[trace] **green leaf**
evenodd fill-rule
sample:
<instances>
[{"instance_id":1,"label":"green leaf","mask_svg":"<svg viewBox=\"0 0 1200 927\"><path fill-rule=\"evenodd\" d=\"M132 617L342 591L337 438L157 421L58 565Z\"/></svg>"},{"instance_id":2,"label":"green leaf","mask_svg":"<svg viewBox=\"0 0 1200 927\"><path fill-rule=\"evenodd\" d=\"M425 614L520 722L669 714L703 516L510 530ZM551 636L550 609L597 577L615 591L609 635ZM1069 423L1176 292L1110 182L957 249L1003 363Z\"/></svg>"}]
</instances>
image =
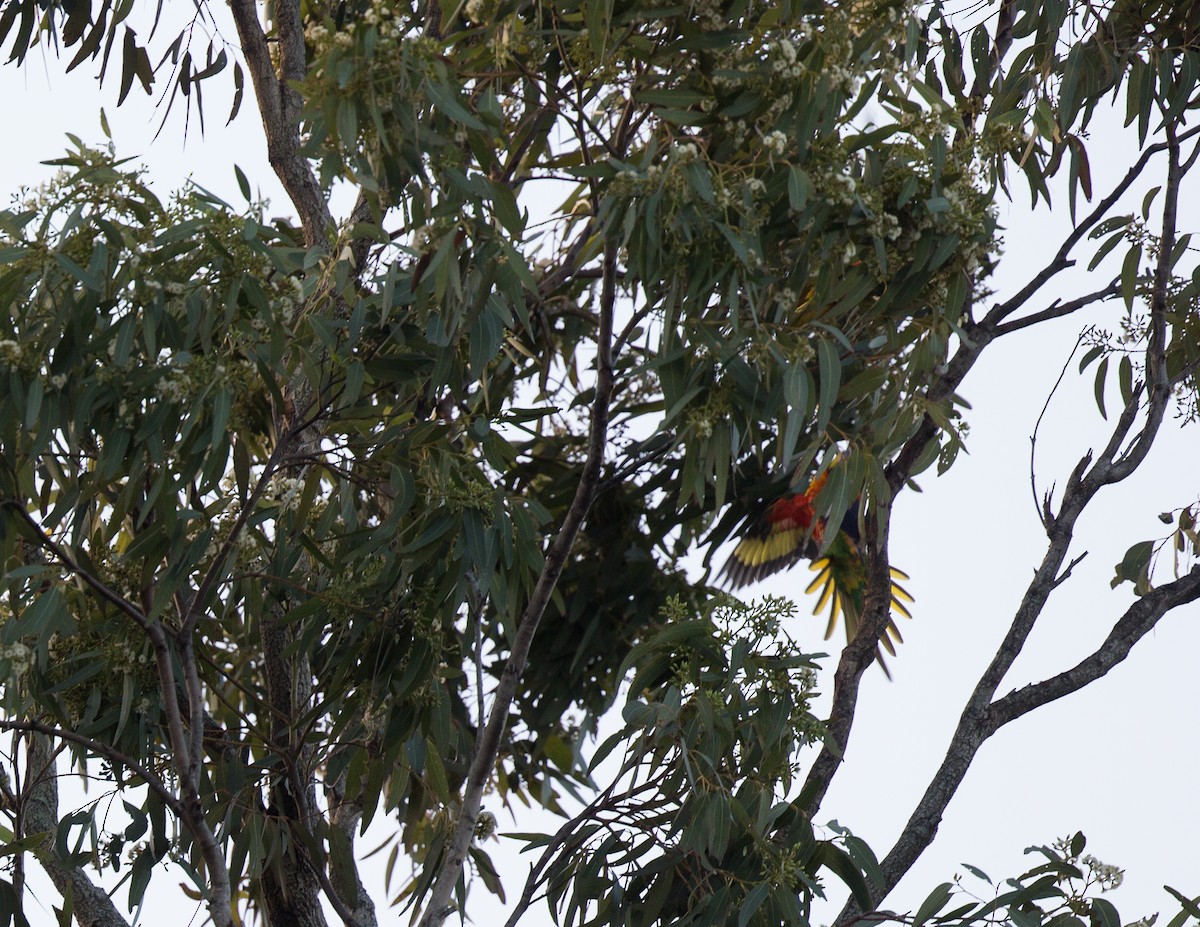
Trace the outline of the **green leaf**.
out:
<instances>
[{"instance_id":1,"label":"green leaf","mask_svg":"<svg viewBox=\"0 0 1200 927\"><path fill-rule=\"evenodd\" d=\"M868 885L862 874L847 854L834 844L826 841L818 846L815 861L831 871L849 888L856 903L862 911L872 911L875 905ZM913 927L919 927L919 921L914 921Z\"/></svg>"},{"instance_id":2,"label":"green leaf","mask_svg":"<svg viewBox=\"0 0 1200 927\"><path fill-rule=\"evenodd\" d=\"M770 890L770 883L763 882L755 886L746 896L739 909L738 922L738 927L747 927L754 915L765 900Z\"/></svg>"},{"instance_id":3,"label":"green leaf","mask_svg":"<svg viewBox=\"0 0 1200 927\"><path fill-rule=\"evenodd\" d=\"M424 82L423 88L428 96L434 103L448 118L469 128L482 131L486 129L486 125L460 101L457 91L434 80Z\"/></svg>"},{"instance_id":4,"label":"green leaf","mask_svg":"<svg viewBox=\"0 0 1200 927\"><path fill-rule=\"evenodd\" d=\"M817 431L822 434L828 425L840 387L841 365L836 345L829 339L818 340L817 350L819 370L819 390Z\"/></svg>"},{"instance_id":5,"label":"green leaf","mask_svg":"<svg viewBox=\"0 0 1200 927\"><path fill-rule=\"evenodd\" d=\"M1079 372L1081 373L1095 360L1103 355L1106 348L1102 345L1096 345L1089 349L1082 358L1079 364Z\"/></svg>"},{"instance_id":6,"label":"green leaf","mask_svg":"<svg viewBox=\"0 0 1200 927\"><path fill-rule=\"evenodd\" d=\"M1182 927L1189 917L1200 920L1200 896L1190 899L1169 885L1164 885L1164 889L1180 903L1182 911L1172 919L1167 927Z\"/></svg>"},{"instance_id":7,"label":"green leaf","mask_svg":"<svg viewBox=\"0 0 1200 927\"><path fill-rule=\"evenodd\" d=\"M4 641L11 643L24 635L46 641L53 634L68 636L76 632L76 622L68 610L65 598L56 584L39 595L30 606L22 611L15 619L5 623L1 634Z\"/></svg>"},{"instance_id":8,"label":"green leaf","mask_svg":"<svg viewBox=\"0 0 1200 927\"><path fill-rule=\"evenodd\" d=\"M1121 297L1126 303L1126 309L1132 312L1134 298L1138 292L1138 270L1141 266L1141 244L1135 244L1126 253L1126 258L1121 266Z\"/></svg>"},{"instance_id":9,"label":"green leaf","mask_svg":"<svg viewBox=\"0 0 1200 927\"><path fill-rule=\"evenodd\" d=\"M1101 898L1091 898L1092 927L1122 927L1120 916L1114 905L1105 899Z\"/></svg>"},{"instance_id":10,"label":"green leaf","mask_svg":"<svg viewBox=\"0 0 1200 927\"><path fill-rule=\"evenodd\" d=\"M913 918L911 927L919 927L943 909L949 901L953 893L953 884L947 882L939 885L932 891L921 904Z\"/></svg>"},{"instance_id":11,"label":"green leaf","mask_svg":"<svg viewBox=\"0 0 1200 927\"><path fill-rule=\"evenodd\" d=\"M1094 380L1094 396L1097 407L1105 421L1107 417L1105 406L1105 388L1109 357L1104 357L1097 370Z\"/></svg>"},{"instance_id":12,"label":"green leaf","mask_svg":"<svg viewBox=\"0 0 1200 927\"><path fill-rule=\"evenodd\" d=\"M662 651L674 652L683 644L699 640L711 640L713 631L712 623L705 619L694 619L669 625L649 639L634 646L622 662L617 672L617 678L623 678L628 671L649 655ZM631 693L634 697L638 693Z\"/></svg>"},{"instance_id":13,"label":"green leaf","mask_svg":"<svg viewBox=\"0 0 1200 927\"><path fill-rule=\"evenodd\" d=\"M247 202L252 202L252 193L250 184L246 176L239 166L234 164L234 170L239 189L242 195Z\"/></svg>"},{"instance_id":14,"label":"green leaf","mask_svg":"<svg viewBox=\"0 0 1200 927\"><path fill-rule=\"evenodd\" d=\"M1127 551L1122 560L1116 567L1116 574L1109 585L1113 588L1126 581L1137 583L1148 575L1148 570L1154 551L1154 541L1143 541L1132 545Z\"/></svg>"},{"instance_id":15,"label":"green leaf","mask_svg":"<svg viewBox=\"0 0 1200 927\"><path fill-rule=\"evenodd\" d=\"M525 227L525 216L519 209L512 189L506 184L495 182L491 184L493 208L503 227L513 236L515 241L520 241Z\"/></svg>"},{"instance_id":16,"label":"green leaf","mask_svg":"<svg viewBox=\"0 0 1200 927\"><path fill-rule=\"evenodd\" d=\"M792 166L788 173L788 198L790 208L795 212L803 212L807 205L808 199L811 193L811 183L806 172L798 166Z\"/></svg>"},{"instance_id":17,"label":"green leaf","mask_svg":"<svg viewBox=\"0 0 1200 927\"><path fill-rule=\"evenodd\" d=\"M1128 354L1121 357L1118 367L1118 376L1120 392L1122 402L1128 404L1131 399L1133 394L1132 375L1132 362Z\"/></svg>"}]
</instances>

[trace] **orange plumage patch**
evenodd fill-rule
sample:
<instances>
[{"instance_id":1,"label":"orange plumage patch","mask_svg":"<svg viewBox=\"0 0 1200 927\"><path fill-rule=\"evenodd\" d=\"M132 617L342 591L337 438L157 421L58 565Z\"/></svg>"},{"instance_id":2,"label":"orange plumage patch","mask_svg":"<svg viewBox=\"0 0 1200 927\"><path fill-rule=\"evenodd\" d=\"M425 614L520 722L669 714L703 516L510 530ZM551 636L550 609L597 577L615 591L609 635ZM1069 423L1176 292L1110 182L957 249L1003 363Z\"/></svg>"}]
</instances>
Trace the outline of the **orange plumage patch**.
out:
<instances>
[{"instance_id":1,"label":"orange plumage patch","mask_svg":"<svg viewBox=\"0 0 1200 927\"><path fill-rule=\"evenodd\" d=\"M811 483L804 492L790 494L773 502L761 513L747 523L741 539L723 567L722 574L732 589L737 589L791 566L802 559L813 559L812 569L818 574L805 592L819 594L814 616L829 609L826 639L832 634L840 617L844 620L847 640L853 639L859 626L866 578L857 543L856 509L852 509L822 554L821 549L828 528L825 519L817 518L812 504L828 477L828 470ZM912 603L912 598L897 580L909 578L901 571L892 567L891 604L894 614L911 617L905 603ZM894 619L880 636L881 647L895 656L895 645L903 641ZM877 647L876 658L890 678L881 650Z\"/></svg>"},{"instance_id":2,"label":"orange plumage patch","mask_svg":"<svg viewBox=\"0 0 1200 927\"><path fill-rule=\"evenodd\" d=\"M816 520L812 504L828 476L827 471L811 483L805 492L788 495L770 504L764 512L748 523L741 539L721 571L732 589L740 588L794 564L800 560L814 556L823 538L824 520Z\"/></svg>"}]
</instances>

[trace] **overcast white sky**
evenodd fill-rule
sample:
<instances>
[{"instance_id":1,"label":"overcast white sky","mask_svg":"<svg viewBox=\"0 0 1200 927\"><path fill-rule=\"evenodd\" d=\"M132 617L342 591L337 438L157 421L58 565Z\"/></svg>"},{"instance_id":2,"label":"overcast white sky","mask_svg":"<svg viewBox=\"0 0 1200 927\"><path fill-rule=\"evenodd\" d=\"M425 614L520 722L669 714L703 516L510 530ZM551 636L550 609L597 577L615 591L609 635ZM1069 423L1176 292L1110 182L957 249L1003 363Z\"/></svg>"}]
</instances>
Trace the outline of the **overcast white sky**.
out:
<instances>
[{"instance_id":1,"label":"overcast white sky","mask_svg":"<svg viewBox=\"0 0 1200 927\"><path fill-rule=\"evenodd\" d=\"M989 348L960 391L972 404L967 456L943 479L925 474L922 494L905 493L897 503L892 532L892 559L909 573L916 603L890 683L873 668L864 682L857 724L844 768L829 795L820 819L838 818L884 855L943 755L964 698L1000 640L1045 544L1029 490L1029 435L1084 322L1113 323L1116 308L1018 333ZM1176 910L1160 887L1166 882L1192 896L1200 890L1194 843L1200 828L1200 807L1195 798L1200 605L1170 614L1121 667L1089 689L1008 727L986 744L949 810L937 839L887 906L911 909L934 885L951 877L962 860L997 876L1017 874L1027 864L1022 848L1083 830L1095 855L1126 868L1126 885L1110 897L1126 918ZM61 154L68 130L90 142L102 141L97 106L105 105L120 155L136 155L146 163L161 195L189 178L239 203L232 165L236 162L282 213L291 210L269 167L249 85L244 110L230 129L222 126L227 105L212 92L205 138L194 124L185 144L178 110L155 140L161 112L136 90L122 109L115 107L116 85L97 91L89 64L67 77L58 62L31 60L24 69L0 68L4 120L13 134L0 151L0 194L45 177L38 162ZM1074 553L1090 552L1072 578L1058 590L1002 693L1067 668L1093 649L1133 598L1130 585L1109 590L1113 567L1131 543L1164 533L1156 514L1193 501L1200 490L1197 431L1182 434L1170 418L1149 461L1134 478L1102 495L1082 521ZM1043 422L1038 445L1038 485L1060 484L1084 450L1103 443L1104 427L1091 398L1091 378L1068 373ZM1024 185L1016 181L1017 205L1003 207L1007 243L996 285L1001 295L1011 293L1046 261L1070 226L1065 208L1030 217ZM1090 142L1097 190L1127 167L1133 140L1109 117ZM811 575L802 566L751 591L802 596ZM823 649L824 619L812 619L793 631L812 650ZM1067 284L1049 290L1031 309L1078 293ZM529 924L549 923L543 908L529 915ZM507 853L502 842L490 848L497 859ZM475 921L488 924L492 917L479 910ZM380 896L381 923L389 922ZM524 820L516 831L539 826Z\"/></svg>"}]
</instances>

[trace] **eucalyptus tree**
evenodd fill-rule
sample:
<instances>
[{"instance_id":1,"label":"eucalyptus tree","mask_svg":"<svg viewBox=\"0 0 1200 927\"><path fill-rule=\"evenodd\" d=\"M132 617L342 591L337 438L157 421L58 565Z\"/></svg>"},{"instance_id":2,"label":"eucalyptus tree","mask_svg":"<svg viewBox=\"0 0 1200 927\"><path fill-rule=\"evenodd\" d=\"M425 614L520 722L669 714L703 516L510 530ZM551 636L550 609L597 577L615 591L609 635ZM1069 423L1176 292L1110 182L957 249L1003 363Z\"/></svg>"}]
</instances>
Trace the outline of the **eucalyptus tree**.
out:
<instances>
[{"instance_id":1,"label":"eucalyptus tree","mask_svg":"<svg viewBox=\"0 0 1200 927\"><path fill-rule=\"evenodd\" d=\"M487 850L496 819L482 799L541 805L564 816L556 834L527 837L540 851L511 913L513 924L543 895L557 920L578 924L805 923L824 879L845 882L858 910L876 910L929 842L978 748L992 733L1095 680L1168 612L1200 597L1200 571L1164 578L1151 570L1162 541L1139 541L1117 569L1140 598L1114 621L1107 641L1076 667L998 698L997 689L1070 564L1071 541L1081 512L1141 466L1177 401L1186 426L1195 418L1197 290L1180 191L1197 158L1196 130L1187 126L1199 76L1192 5L1007 1L951 16L938 3L229 3L233 26L142 37L128 23L138 4L12 1L0 13L0 40L18 65L39 45L119 73L119 100L138 88L163 89L203 115L202 92L214 80L233 80L236 118L261 117L269 162L289 195L292 219L270 221L239 170L245 201L236 208L196 188L165 201L109 150L75 143L58 175L0 216L1 727L12 732L0 808L9 817L4 912L20 922L27 861L37 860L79 924L125 924L106 886L127 881L131 907L168 862L192 883L184 890L221 927L258 914L270 925L377 924L376 901L397 900L440 924L474 885L504 895ZM1109 439L1046 496L1047 547L1009 633L968 701L948 755L897 844L880 861L851 834L812 827L850 737L861 678L892 618L888 538L893 500L932 465L950 468L962 447L969 373L982 353L1009 334L1123 299L1127 318L1119 338L1095 338L1085 361L1122 391ZM813 503L821 523L857 511L864 582L859 632L839 654L828 719L810 707L819 668L783 627L792 606L780 601L744 607L683 572L681 558L701 543L715 548L768 501L828 474ZM993 901L945 910L952 888L941 885L909 920L1120 923L1114 908L1088 894L1112 873L1082 854L1082 839L1043 849L1046 861ZM1023 182L1046 208L1070 208L1076 227L1013 294L994 294L997 198ZM1086 127L1115 94L1138 138L1136 163L1111 190L1092 190ZM376 899L360 873L366 826L387 820L387 895ZM1042 305L1041 293L1090 254L1078 298ZM1151 170L1162 176L1141 217L1116 214L1123 196ZM1194 507L1181 498L1166 542L1195 553ZM103 793L63 810L60 774L101 780ZM623 728L596 744L598 720L623 699ZM197 4L195 19L221 26L225 12ZM331 207L334 188L354 194L344 217Z\"/></svg>"}]
</instances>

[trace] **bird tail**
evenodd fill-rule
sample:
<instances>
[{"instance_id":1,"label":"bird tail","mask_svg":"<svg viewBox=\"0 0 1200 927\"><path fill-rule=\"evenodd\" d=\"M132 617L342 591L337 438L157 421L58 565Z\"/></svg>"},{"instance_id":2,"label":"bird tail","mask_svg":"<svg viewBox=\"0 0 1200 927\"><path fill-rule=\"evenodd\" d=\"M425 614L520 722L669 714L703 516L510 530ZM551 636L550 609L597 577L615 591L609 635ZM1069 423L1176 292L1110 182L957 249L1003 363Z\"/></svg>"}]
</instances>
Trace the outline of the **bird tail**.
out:
<instances>
[{"instance_id":1,"label":"bird tail","mask_svg":"<svg viewBox=\"0 0 1200 927\"><path fill-rule=\"evenodd\" d=\"M853 640L860 626L866 580L865 568L856 547L848 543L842 546L840 538L823 557L814 561L810 567L817 575L805 590L808 595L818 591L818 598L812 614L819 615L828 608L826 639L831 637L840 619L844 623L847 642ZM906 606L914 601L912 596L898 581L910 579L908 574L893 566L890 570L891 578L891 612L907 618L913 617ZM895 657L897 644L904 642L900 630L893 617L889 622L880 638L876 651L876 658L886 675L891 678L882 650Z\"/></svg>"}]
</instances>

